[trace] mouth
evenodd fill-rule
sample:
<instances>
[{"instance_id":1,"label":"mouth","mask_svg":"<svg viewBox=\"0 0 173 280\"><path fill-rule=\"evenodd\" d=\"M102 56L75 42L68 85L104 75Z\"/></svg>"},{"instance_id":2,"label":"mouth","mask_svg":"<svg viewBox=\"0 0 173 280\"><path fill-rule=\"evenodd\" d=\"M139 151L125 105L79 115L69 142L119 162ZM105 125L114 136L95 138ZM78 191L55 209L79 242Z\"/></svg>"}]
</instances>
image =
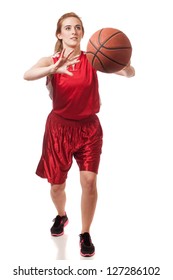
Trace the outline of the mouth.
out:
<instances>
[{"instance_id":1,"label":"mouth","mask_svg":"<svg viewBox=\"0 0 173 280\"><path fill-rule=\"evenodd\" d=\"M76 37L72 37L71 40L78 40L78 38Z\"/></svg>"}]
</instances>

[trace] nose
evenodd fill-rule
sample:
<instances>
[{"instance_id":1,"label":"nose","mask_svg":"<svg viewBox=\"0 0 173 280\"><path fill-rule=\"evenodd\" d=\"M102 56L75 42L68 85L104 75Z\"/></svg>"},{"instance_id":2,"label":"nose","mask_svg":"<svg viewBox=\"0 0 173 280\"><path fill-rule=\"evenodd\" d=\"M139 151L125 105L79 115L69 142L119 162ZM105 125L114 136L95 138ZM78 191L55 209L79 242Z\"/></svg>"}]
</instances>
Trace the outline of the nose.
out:
<instances>
[{"instance_id":1,"label":"nose","mask_svg":"<svg viewBox=\"0 0 173 280\"><path fill-rule=\"evenodd\" d=\"M72 34L76 34L76 28L74 27L72 27Z\"/></svg>"}]
</instances>

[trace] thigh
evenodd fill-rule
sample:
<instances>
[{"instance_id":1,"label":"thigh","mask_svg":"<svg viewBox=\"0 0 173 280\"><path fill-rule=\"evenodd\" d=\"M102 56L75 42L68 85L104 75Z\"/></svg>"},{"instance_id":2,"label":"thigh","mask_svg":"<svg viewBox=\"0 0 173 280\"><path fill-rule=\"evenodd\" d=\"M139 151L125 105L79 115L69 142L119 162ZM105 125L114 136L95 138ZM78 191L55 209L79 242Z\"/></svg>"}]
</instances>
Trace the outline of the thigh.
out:
<instances>
[{"instance_id":1,"label":"thigh","mask_svg":"<svg viewBox=\"0 0 173 280\"><path fill-rule=\"evenodd\" d=\"M47 178L51 184L63 184L66 180L68 172L72 164L72 150L71 145L69 128L61 124L61 120L57 119L53 114L50 114L47 121L46 126L43 143L42 154L36 172L40 177Z\"/></svg>"},{"instance_id":2,"label":"thigh","mask_svg":"<svg viewBox=\"0 0 173 280\"><path fill-rule=\"evenodd\" d=\"M102 151L103 135L102 128L100 124L99 120L97 117L92 121L94 122L90 123L83 128L83 133L81 137L81 144L80 149L77 150L74 155L75 158L79 167L80 171L89 171L93 172L97 174L98 172L99 165L100 161L100 156Z\"/></svg>"}]
</instances>

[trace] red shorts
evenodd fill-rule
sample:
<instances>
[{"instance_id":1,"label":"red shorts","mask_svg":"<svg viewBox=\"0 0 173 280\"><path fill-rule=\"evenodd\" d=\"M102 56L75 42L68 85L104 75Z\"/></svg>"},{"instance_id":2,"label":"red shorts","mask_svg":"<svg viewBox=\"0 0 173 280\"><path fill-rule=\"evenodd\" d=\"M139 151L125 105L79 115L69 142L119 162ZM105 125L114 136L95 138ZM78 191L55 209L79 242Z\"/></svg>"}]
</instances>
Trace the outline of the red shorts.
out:
<instances>
[{"instance_id":1,"label":"red shorts","mask_svg":"<svg viewBox=\"0 0 173 280\"><path fill-rule=\"evenodd\" d=\"M68 120L61 117L57 115L52 111L49 115L47 119L43 143L42 155L37 168L36 173L39 177L46 178L52 184L61 184L65 182L74 157L79 167L80 171L90 171L98 174L98 170L102 148L102 141L103 135L101 126L98 117L95 115L89 117L89 118L81 120Z\"/></svg>"}]
</instances>

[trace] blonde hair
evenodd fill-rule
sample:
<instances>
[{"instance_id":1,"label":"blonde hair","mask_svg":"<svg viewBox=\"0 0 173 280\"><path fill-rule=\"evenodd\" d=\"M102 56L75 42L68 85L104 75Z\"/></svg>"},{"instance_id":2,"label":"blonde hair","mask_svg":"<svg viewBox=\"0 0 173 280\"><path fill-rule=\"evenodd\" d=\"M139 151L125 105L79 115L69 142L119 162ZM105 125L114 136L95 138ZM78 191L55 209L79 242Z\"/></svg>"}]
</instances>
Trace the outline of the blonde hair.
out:
<instances>
[{"instance_id":1,"label":"blonde hair","mask_svg":"<svg viewBox=\"0 0 173 280\"><path fill-rule=\"evenodd\" d=\"M61 34L62 23L66 18L73 17L77 18L80 22L82 27L83 35L84 33L84 29L82 21L80 17L76 14L72 12L68 12L70 13L67 13L61 16L58 21L57 23L57 27L56 32L55 34L57 38L57 42L56 42L54 51L57 52L61 52L63 48L62 41L60 38L59 40L57 36L60 32Z\"/></svg>"}]
</instances>

